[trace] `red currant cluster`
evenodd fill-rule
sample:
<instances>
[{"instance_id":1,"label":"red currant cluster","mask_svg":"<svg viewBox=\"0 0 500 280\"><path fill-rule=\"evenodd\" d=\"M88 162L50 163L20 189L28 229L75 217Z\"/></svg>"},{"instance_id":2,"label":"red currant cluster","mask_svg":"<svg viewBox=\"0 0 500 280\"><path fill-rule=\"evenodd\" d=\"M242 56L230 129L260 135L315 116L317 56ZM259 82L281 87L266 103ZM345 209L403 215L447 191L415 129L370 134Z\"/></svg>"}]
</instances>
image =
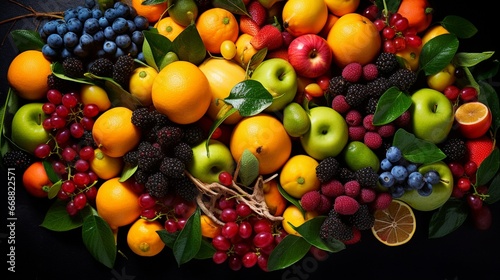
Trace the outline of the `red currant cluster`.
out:
<instances>
[{"instance_id":1,"label":"red currant cluster","mask_svg":"<svg viewBox=\"0 0 500 280\"><path fill-rule=\"evenodd\" d=\"M415 28L409 27L409 20L398 13L394 13L390 14L381 12L376 5L371 5L363 10L363 15L373 22L381 34L383 41L383 51L389 53L394 53L402 51L409 47L417 48L422 45L422 41Z\"/></svg>"},{"instance_id":2,"label":"red currant cluster","mask_svg":"<svg viewBox=\"0 0 500 280\"><path fill-rule=\"evenodd\" d=\"M238 201L234 198L221 197L217 203L217 207L220 211L218 218L224 223L219 234L212 238L212 244L216 250L213 256L213 261L217 264L221 264L227 261L230 268L235 271L239 270L243 267L249 268L258 265L262 270L267 271L267 263L268 257L271 252L281 240L288 234L282 230L278 230L273 222L267 219L254 215L252 209L246 204Z\"/></svg>"},{"instance_id":3,"label":"red currant cluster","mask_svg":"<svg viewBox=\"0 0 500 280\"><path fill-rule=\"evenodd\" d=\"M54 171L59 175L62 180L58 194L59 199L68 201L67 210L70 215L74 215L84 208L87 202L94 201L97 193L97 189L94 185L98 180L97 174L92 171L89 164L94 157L94 145L92 140L87 138L91 138L91 132L95 119L99 113L99 108L94 104L83 104L80 99L80 94L74 91L66 93L62 93L58 90L54 89L49 89L46 96L48 101L42 105L43 112L47 115L42 124L45 130L50 131L51 137L47 143L40 144L36 147L34 152L35 156L41 159L48 159L52 164Z\"/></svg>"}]
</instances>

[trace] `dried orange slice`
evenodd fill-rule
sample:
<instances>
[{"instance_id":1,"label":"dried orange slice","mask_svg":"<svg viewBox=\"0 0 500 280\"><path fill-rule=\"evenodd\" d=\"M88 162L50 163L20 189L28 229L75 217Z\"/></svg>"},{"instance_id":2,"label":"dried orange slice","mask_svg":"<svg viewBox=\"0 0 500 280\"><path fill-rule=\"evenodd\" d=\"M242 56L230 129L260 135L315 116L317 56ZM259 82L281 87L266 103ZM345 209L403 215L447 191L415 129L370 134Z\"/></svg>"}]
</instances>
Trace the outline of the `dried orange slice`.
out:
<instances>
[{"instance_id":1,"label":"dried orange slice","mask_svg":"<svg viewBox=\"0 0 500 280\"><path fill-rule=\"evenodd\" d=\"M374 213L375 220L372 228L372 232L379 241L388 246L398 246L407 243L412 237L416 229L416 219L413 211L409 205L397 199L393 199L390 205L385 209L376 210Z\"/></svg>"},{"instance_id":2,"label":"dried orange slice","mask_svg":"<svg viewBox=\"0 0 500 280\"><path fill-rule=\"evenodd\" d=\"M492 116L491 112L488 107L484 104L476 101L477 102L470 102L464 103L458 107L455 113L455 121L459 124L458 128L462 135L468 138L477 138L484 135L489 129L491 125L492 121Z\"/></svg>"}]
</instances>

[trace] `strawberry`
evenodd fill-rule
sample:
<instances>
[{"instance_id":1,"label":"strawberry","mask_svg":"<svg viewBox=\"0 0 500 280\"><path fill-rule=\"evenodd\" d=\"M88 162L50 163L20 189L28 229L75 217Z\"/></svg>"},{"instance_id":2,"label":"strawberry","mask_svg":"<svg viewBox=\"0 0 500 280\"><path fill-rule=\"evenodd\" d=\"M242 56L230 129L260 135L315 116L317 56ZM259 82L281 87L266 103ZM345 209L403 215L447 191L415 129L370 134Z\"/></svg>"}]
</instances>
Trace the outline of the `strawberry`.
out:
<instances>
[{"instance_id":1,"label":"strawberry","mask_svg":"<svg viewBox=\"0 0 500 280\"><path fill-rule=\"evenodd\" d=\"M239 27L241 32L244 33L248 34L252 36L255 36L258 32L260 30L260 26L251 18L245 15L241 15L240 18Z\"/></svg>"},{"instance_id":2,"label":"strawberry","mask_svg":"<svg viewBox=\"0 0 500 280\"><path fill-rule=\"evenodd\" d=\"M274 50L280 48L283 44L283 38L280 30L276 25L272 24L265 24L259 31L251 40L250 43L255 49L259 50L267 47L268 51Z\"/></svg>"},{"instance_id":3,"label":"strawberry","mask_svg":"<svg viewBox=\"0 0 500 280\"><path fill-rule=\"evenodd\" d=\"M246 8L251 18L256 22L259 27L263 26L267 18L267 13L266 9L260 2L256 0L252 0L247 6Z\"/></svg>"},{"instance_id":4,"label":"strawberry","mask_svg":"<svg viewBox=\"0 0 500 280\"><path fill-rule=\"evenodd\" d=\"M288 49L284 48L277 48L279 49L271 50L273 51L267 53L266 58L266 59L273 58L280 58L285 60L288 61Z\"/></svg>"},{"instance_id":5,"label":"strawberry","mask_svg":"<svg viewBox=\"0 0 500 280\"><path fill-rule=\"evenodd\" d=\"M494 149L495 145L493 140L487 136L484 136L479 138L466 140L465 144L467 148L469 160L475 162L477 166L480 166L484 159L488 157Z\"/></svg>"}]
</instances>

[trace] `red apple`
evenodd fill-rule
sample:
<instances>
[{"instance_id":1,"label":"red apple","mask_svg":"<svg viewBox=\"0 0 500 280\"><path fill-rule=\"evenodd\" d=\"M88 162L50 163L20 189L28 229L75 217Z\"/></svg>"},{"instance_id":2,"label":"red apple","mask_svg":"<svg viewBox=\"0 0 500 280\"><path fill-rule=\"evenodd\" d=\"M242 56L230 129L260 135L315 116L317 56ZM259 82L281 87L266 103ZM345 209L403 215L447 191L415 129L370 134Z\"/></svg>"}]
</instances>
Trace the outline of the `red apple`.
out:
<instances>
[{"instance_id":1,"label":"red apple","mask_svg":"<svg viewBox=\"0 0 500 280\"><path fill-rule=\"evenodd\" d=\"M332 60L332 52L326 40L320 36L315 34L304 34L293 39L288 48L288 55L290 64L293 66L297 74L304 77L315 78L325 74L330 68Z\"/></svg>"}]
</instances>

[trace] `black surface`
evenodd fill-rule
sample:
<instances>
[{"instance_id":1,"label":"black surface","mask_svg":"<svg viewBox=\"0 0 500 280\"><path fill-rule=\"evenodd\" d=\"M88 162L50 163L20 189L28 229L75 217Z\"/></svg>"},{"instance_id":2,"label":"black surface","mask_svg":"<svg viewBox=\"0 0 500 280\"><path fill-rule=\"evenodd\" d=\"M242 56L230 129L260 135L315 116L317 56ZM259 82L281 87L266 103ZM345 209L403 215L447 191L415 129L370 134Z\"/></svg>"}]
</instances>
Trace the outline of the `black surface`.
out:
<instances>
[{"instance_id":1,"label":"black surface","mask_svg":"<svg viewBox=\"0 0 500 280\"><path fill-rule=\"evenodd\" d=\"M427 239L427 229L430 213L417 212L417 230L411 241L403 246L388 247L375 240L370 232L363 233L361 242L341 252L330 255L326 261L318 262L309 257L284 270L265 274L258 269L243 269L238 272L230 271L226 265L214 265L211 260L193 261L178 267L174 260L171 251L167 248L158 256L151 258L140 258L130 252L125 243L125 229L119 235L119 248L128 259L118 254L115 269L111 270L96 262L82 244L80 229L67 232L52 232L40 227L46 211L49 206L49 201L28 196L20 183L18 175L16 194L16 213L17 219L15 232L16 250L16 274L2 271L2 279L164 279L223 279L227 278L248 279L266 278L279 279L371 279L498 279L500 260L500 202L492 206L493 224L490 230L482 232L474 229L469 221L452 234L439 239ZM500 49L498 43L498 12L483 2L436 0L432 2L437 10L434 18L437 22L446 15L459 15L468 19L480 30L475 37L461 42L460 49L469 52L479 52ZM12 40L5 35L12 29L35 29L39 23L32 19L24 19L16 22L0 25L0 34L2 39L0 49L0 82L3 102L7 90L6 73L9 63L16 54ZM32 6L38 11L59 11L84 1L51 1L47 4L34 1L18 1ZM18 15L27 13L27 11L5 0L1 0L0 21ZM1 177L2 193L2 222L6 224L6 172L2 170ZM9 233L3 226L0 234L1 254L5 261L7 254L7 237ZM490 82L498 89L499 82L497 77ZM4 260L2 269L6 270L7 266Z\"/></svg>"}]
</instances>

